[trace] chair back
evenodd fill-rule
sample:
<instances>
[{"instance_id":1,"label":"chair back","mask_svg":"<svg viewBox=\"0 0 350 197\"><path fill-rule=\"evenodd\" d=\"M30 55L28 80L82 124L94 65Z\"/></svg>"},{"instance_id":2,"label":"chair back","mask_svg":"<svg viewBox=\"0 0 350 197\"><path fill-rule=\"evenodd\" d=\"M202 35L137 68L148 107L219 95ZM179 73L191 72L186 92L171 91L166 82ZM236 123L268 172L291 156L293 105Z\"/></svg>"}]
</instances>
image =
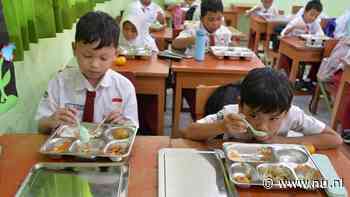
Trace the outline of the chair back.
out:
<instances>
[{"instance_id":1,"label":"chair back","mask_svg":"<svg viewBox=\"0 0 350 197\"><path fill-rule=\"evenodd\" d=\"M197 120L203 118L205 113L205 107L208 99L212 94L219 86L219 85L212 86L200 85L196 87L196 91L195 104L196 102L195 109L195 115Z\"/></svg>"}]
</instances>

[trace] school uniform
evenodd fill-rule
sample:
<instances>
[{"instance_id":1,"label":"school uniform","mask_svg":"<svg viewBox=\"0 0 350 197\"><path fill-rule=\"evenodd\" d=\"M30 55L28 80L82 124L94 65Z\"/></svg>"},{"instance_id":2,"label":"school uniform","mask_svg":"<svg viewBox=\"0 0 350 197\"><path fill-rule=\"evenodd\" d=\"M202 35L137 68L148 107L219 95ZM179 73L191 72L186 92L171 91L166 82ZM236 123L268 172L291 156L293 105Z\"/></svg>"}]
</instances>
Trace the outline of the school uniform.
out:
<instances>
[{"instance_id":1,"label":"school uniform","mask_svg":"<svg viewBox=\"0 0 350 197\"><path fill-rule=\"evenodd\" d=\"M121 23L120 22L121 31L119 35L119 46L122 47L129 48L131 47L140 48L146 47L150 49L154 52L159 52L159 50L154 39L150 34L148 30L147 24L145 22L145 18L135 16L131 15L132 16L129 15L124 18L123 19ZM131 23L136 27L137 33L137 37L133 40L127 40L124 35L123 30L123 24L127 21Z\"/></svg>"},{"instance_id":2,"label":"school uniform","mask_svg":"<svg viewBox=\"0 0 350 197\"><path fill-rule=\"evenodd\" d=\"M316 21L320 23L321 21L321 19L325 19L330 18L323 12L322 11L316 20ZM295 18L301 16L303 16L305 9L305 8L307 4L306 2L305 6L300 9L299 10L295 16ZM312 0L308 0L310 1Z\"/></svg>"},{"instance_id":3,"label":"school uniform","mask_svg":"<svg viewBox=\"0 0 350 197\"><path fill-rule=\"evenodd\" d=\"M232 33L226 26L222 25L214 32L213 33L209 33L203 25L202 23L197 24L199 25L190 26L193 28L188 28L184 30L178 35L176 39L181 38L196 37L196 34L197 30L201 30L205 32L206 38L206 45L207 47L212 46L229 46L231 43ZM187 48L185 53L192 56L194 55L194 51L195 47L196 46L192 45Z\"/></svg>"},{"instance_id":4,"label":"school uniform","mask_svg":"<svg viewBox=\"0 0 350 197\"><path fill-rule=\"evenodd\" d=\"M339 39L343 37L349 37L350 35L350 9L348 9L344 14L336 19L336 29L335 27L334 37L337 39Z\"/></svg>"},{"instance_id":5,"label":"school uniform","mask_svg":"<svg viewBox=\"0 0 350 197\"><path fill-rule=\"evenodd\" d=\"M90 84L80 71L78 67L69 67L58 73L53 79L49 81L48 88L40 102L35 119L38 120L44 117L50 116L60 108L69 107L74 108L78 111L77 118L83 121L98 123L102 121L104 117L110 114L111 112L119 109L123 117L124 117L133 124L138 127L138 116L135 89L131 82L126 78L120 74L112 70L108 69L96 88L95 88Z\"/></svg>"},{"instance_id":6,"label":"school uniform","mask_svg":"<svg viewBox=\"0 0 350 197\"><path fill-rule=\"evenodd\" d=\"M151 4L147 6L145 6L138 0L133 2L132 2L126 10L126 15L132 15L140 18L144 18L148 28L154 23L158 20L157 19L158 12L162 13L164 16L164 11L162 10L160 6L153 2L149 3Z\"/></svg>"},{"instance_id":7,"label":"school uniform","mask_svg":"<svg viewBox=\"0 0 350 197\"><path fill-rule=\"evenodd\" d=\"M287 137L289 131L293 131L299 133L306 136L311 135L320 134L327 126L322 122L313 117L308 115L302 110L299 107L292 105L286 116L282 121L281 125L277 132L277 135ZM228 105L224 106L222 110L215 114L209 115L197 121L197 123L214 123L223 120L225 115L233 113L238 115L239 111L239 107L238 103L233 105ZM245 133L241 134L239 133L234 135L232 134L225 134L224 137L230 138L245 139L249 138ZM226 131L221 131L224 132Z\"/></svg>"},{"instance_id":8,"label":"school uniform","mask_svg":"<svg viewBox=\"0 0 350 197\"><path fill-rule=\"evenodd\" d=\"M316 19L314 22L310 23L305 23L303 16L304 15L300 15L296 17L291 21L286 26L281 33L281 36L298 36L302 34L323 35L324 35L324 33L319 22ZM295 29L287 34L286 33L287 30L293 27L298 24L305 24L306 26L306 30L304 29Z\"/></svg>"}]
</instances>

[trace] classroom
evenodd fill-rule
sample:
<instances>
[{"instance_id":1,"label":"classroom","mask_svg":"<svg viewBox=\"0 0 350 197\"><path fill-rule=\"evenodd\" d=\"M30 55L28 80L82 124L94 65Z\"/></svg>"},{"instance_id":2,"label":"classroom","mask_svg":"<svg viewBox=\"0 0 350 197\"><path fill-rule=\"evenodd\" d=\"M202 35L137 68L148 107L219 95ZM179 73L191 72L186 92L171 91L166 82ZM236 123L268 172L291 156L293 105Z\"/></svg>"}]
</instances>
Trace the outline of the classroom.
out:
<instances>
[{"instance_id":1,"label":"classroom","mask_svg":"<svg viewBox=\"0 0 350 197\"><path fill-rule=\"evenodd\" d=\"M350 131L350 3L346 0L95 0L0 0L0 196L15 196L19 197L42 196L126 197L131 196L159 197L284 196L348 196L347 190L350 186Z\"/></svg>"}]
</instances>

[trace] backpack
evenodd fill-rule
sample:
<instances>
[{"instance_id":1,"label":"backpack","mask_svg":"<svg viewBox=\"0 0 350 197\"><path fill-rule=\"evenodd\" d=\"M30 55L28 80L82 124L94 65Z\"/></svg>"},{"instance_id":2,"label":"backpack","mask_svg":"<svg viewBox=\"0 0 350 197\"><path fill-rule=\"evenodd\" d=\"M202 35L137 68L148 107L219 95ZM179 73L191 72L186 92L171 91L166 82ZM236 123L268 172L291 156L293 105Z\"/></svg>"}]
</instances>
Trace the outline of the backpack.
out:
<instances>
[{"instance_id":1,"label":"backpack","mask_svg":"<svg viewBox=\"0 0 350 197\"><path fill-rule=\"evenodd\" d=\"M207 102L205 106L205 116L212 114L216 114L219 111L226 105L233 104L237 104L238 102L238 98L240 95L240 83L234 83L236 84L231 83L223 86L221 86L215 90L211 96L209 97Z\"/></svg>"}]
</instances>

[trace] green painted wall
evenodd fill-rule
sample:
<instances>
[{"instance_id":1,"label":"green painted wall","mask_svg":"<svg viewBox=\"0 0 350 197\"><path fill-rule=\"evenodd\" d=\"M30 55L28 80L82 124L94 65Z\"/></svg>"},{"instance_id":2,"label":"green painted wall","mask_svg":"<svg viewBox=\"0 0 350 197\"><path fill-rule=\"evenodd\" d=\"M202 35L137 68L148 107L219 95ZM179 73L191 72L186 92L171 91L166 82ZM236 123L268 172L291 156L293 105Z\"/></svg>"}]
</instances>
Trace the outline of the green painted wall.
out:
<instances>
[{"instance_id":1,"label":"green painted wall","mask_svg":"<svg viewBox=\"0 0 350 197\"><path fill-rule=\"evenodd\" d=\"M15 67L19 100L17 105L13 109L6 113L0 115L0 133L7 132L14 132L18 133L23 132L36 132L38 123L33 120L36 112L38 103L47 86L48 80L64 65L72 58L71 43L74 39L75 30L66 30L62 33L58 33L55 38L42 39L36 44L30 44L30 51L25 51L24 61L19 62L15 62ZM114 17L119 15L119 11L125 7L131 0L126 0L122 1L118 0L114 0L101 4L97 4L95 9L106 11Z\"/></svg>"}]
</instances>

